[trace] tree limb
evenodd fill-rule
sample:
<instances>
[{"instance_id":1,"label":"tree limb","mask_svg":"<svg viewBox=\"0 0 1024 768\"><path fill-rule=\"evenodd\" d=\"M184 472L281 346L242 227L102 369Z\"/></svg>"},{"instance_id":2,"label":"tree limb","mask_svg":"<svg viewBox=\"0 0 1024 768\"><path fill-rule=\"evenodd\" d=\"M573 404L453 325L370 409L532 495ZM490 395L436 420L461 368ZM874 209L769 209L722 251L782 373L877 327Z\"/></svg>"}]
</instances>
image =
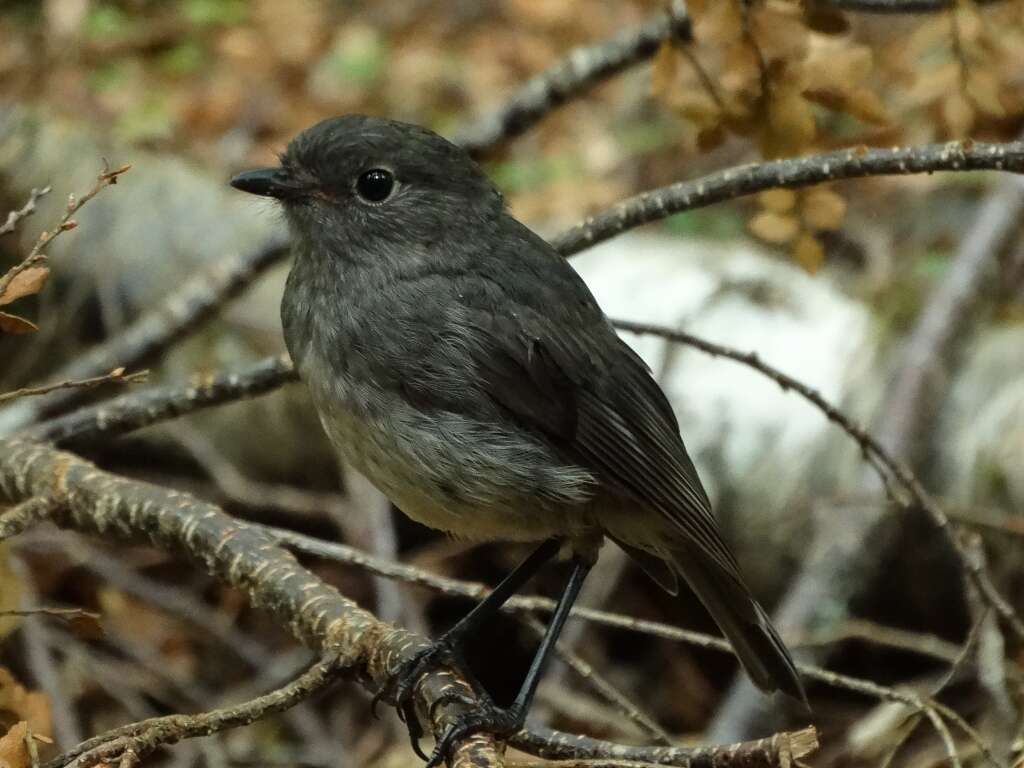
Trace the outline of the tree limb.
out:
<instances>
[{"instance_id":1,"label":"tree limb","mask_svg":"<svg viewBox=\"0 0 1024 768\"><path fill-rule=\"evenodd\" d=\"M994 170L1024 173L1024 142L1017 141L995 144L964 141L887 149L871 149L862 146L813 156L770 161L731 168L689 181L679 182L634 196L590 217L554 238L552 245L565 256L570 256L636 227L682 212L776 188L798 188L836 180L874 176L931 173L938 171Z\"/></svg>"},{"instance_id":2,"label":"tree limb","mask_svg":"<svg viewBox=\"0 0 1024 768\"><path fill-rule=\"evenodd\" d=\"M499 144L524 133L552 111L582 94L598 83L652 57L666 39L689 42L692 37L690 20L684 3L680 0L671 0L669 12L657 14L638 28L626 31L608 40L575 48L549 68L527 81L501 106L471 123L455 134L452 140L475 156L483 155Z\"/></svg>"}]
</instances>

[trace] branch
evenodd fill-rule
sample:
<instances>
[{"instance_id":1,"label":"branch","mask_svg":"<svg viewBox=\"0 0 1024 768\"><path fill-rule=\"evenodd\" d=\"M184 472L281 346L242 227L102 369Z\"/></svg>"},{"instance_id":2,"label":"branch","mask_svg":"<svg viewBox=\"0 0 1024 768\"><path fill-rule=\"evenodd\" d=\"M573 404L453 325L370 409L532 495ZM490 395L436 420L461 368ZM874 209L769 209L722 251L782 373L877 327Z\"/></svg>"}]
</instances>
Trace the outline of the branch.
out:
<instances>
[{"instance_id":1,"label":"branch","mask_svg":"<svg viewBox=\"0 0 1024 768\"><path fill-rule=\"evenodd\" d=\"M112 475L72 454L18 439L0 440L0 498L14 503L37 497L52 499L56 507L53 520L64 527L111 537L131 538L145 536L160 548L186 554L224 582L243 591L254 606L268 610L304 644L325 655L337 654L339 664L372 692L380 689L404 661L428 645L424 638L383 623L305 569L264 532L235 520L215 506L186 494ZM434 735L440 737L459 715L473 709L464 702L476 700L474 691L455 669L445 668L424 675L416 691L420 713L428 713ZM455 765L500 766L493 738L479 734L457 746ZM0 539L7 533L0 518Z\"/></svg>"},{"instance_id":2,"label":"branch","mask_svg":"<svg viewBox=\"0 0 1024 768\"><path fill-rule=\"evenodd\" d=\"M500 143L522 134L555 109L585 92L598 83L652 57L666 40L688 42L693 38L690 21L683 0L672 0L668 13L659 13L641 26L605 41L575 48L559 61L518 88L505 104L471 123L455 134L452 140L476 156L483 155Z\"/></svg>"},{"instance_id":3,"label":"branch","mask_svg":"<svg viewBox=\"0 0 1024 768\"><path fill-rule=\"evenodd\" d=\"M897 175L946 171L990 170L1024 172L1024 142L1017 141L1000 144L974 142L968 141L887 149L870 149L863 146L809 157L778 160L740 166L639 194L587 219L554 239L551 244L565 256L570 256L631 229L682 212L776 188L798 188L836 180L886 175Z\"/></svg>"},{"instance_id":4,"label":"branch","mask_svg":"<svg viewBox=\"0 0 1024 768\"><path fill-rule=\"evenodd\" d=\"M816 0L819 5L845 11L888 14L918 14L938 12L953 9L957 7L959 0ZM972 0L978 5L993 4L999 0Z\"/></svg>"},{"instance_id":5,"label":"branch","mask_svg":"<svg viewBox=\"0 0 1024 768\"><path fill-rule=\"evenodd\" d=\"M287 254L288 247L285 241L276 239L265 243L253 251L227 259L196 275L171 294L160 304L134 321L117 335L79 356L52 375L60 379L77 379L93 377L116 367L131 367L152 358L187 336L243 290L257 277ZM0 434L9 433L33 423L46 415L74 403L78 393L68 391L39 403L25 403L0 413Z\"/></svg>"},{"instance_id":6,"label":"branch","mask_svg":"<svg viewBox=\"0 0 1024 768\"><path fill-rule=\"evenodd\" d=\"M50 192L52 188L49 185L41 189L33 188L31 191L28 199L21 209L10 211L4 223L0 228L0 236L13 233L21 220L35 213L38 200Z\"/></svg>"},{"instance_id":7,"label":"branch","mask_svg":"<svg viewBox=\"0 0 1024 768\"><path fill-rule=\"evenodd\" d=\"M345 545L325 541L292 531L264 526L260 528L297 551L355 565L375 574L427 587L446 595L482 599L489 591L484 585L440 576L411 566L387 561ZM930 698L920 696L913 692L880 685L874 682L832 672L817 666L802 663L796 665L803 675L831 686L881 700L898 703L920 713L930 721L947 748L951 745L946 719L966 734L988 759L988 749L980 735L954 711ZM597 609L573 606L571 616L605 626L636 632L721 652L734 653L731 647L724 639L658 622L640 619ZM504 611L530 613L541 612L551 614L556 602L546 597L515 595L505 604ZM549 731L566 744L582 743L581 737ZM651 758L653 747L643 747L646 762L658 762ZM904 636L894 646L906 650L922 650L908 648ZM885 636L875 635L872 640L884 645L890 644ZM955 749L948 753L952 762L956 760Z\"/></svg>"},{"instance_id":8,"label":"branch","mask_svg":"<svg viewBox=\"0 0 1024 768\"><path fill-rule=\"evenodd\" d=\"M621 765L627 761L650 764L680 766L687 768L706 768L710 766L724 766L726 756L730 762L749 768L799 765L798 761L816 751L818 747L817 732L813 726L794 732L782 732L767 738L739 743L725 747L639 747L616 744L596 739L567 734L540 727L516 735L511 742L517 748L548 760L585 761L604 761L596 763L574 763L582 768L609 768L613 765ZM539 764L516 762L517 768L533 768Z\"/></svg>"},{"instance_id":9,"label":"branch","mask_svg":"<svg viewBox=\"0 0 1024 768\"><path fill-rule=\"evenodd\" d=\"M248 725L268 715L285 711L324 689L337 680L341 667L338 656L331 656L315 665L287 685L250 701L199 714L158 717L116 728L82 742L70 750L45 764L44 768L88 768L127 759L134 764L160 746L173 744L185 739L206 736L233 728Z\"/></svg>"},{"instance_id":10,"label":"branch","mask_svg":"<svg viewBox=\"0 0 1024 768\"><path fill-rule=\"evenodd\" d=\"M45 250L59 235L76 227L78 223L72 218L84 205L106 187L116 184L119 176L130 170L131 166L126 164L112 171L104 160L103 168L92 188L78 198L73 194L69 195L63 214L55 227L40 234L27 257L21 262L0 277L0 296L4 295L12 281L23 271L41 264L46 260ZM33 191L36 200L41 196ZM30 198L30 204L35 202Z\"/></svg>"},{"instance_id":11,"label":"branch","mask_svg":"<svg viewBox=\"0 0 1024 768\"><path fill-rule=\"evenodd\" d=\"M745 353L706 341L667 327L623 321L615 321L616 328L640 334L656 335L669 340L690 345L710 354L743 363L775 381L782 389L794 391L823 413L827 419L837 425L857 443L865 455L873 456L877 461L904 489L910 502L904 507L924 510L946 537L964 570L982 593L986 601L1007 624L1020 641L1024 641L1024 624L1009 602L997 592L983 568L960 540L946 515L906 464L898 459L867 431L829 402L814 389L764 362L754 353Z\"/></svg>"},{"instance_id":12,"label":"branch","mask_svg":"<svg viewBox=\"0 0 1024 768\"><path fill-rule=\"evenodd\" d=\"M52 384L35 387L28 387L0 394L0 404L23 397L44 395L56 391L68 389L89 389L112 383L127 385L142 383L147 380L149 372L144 370L126 375L124 368L117 368L106 374L87 379L64 381Z\"/></svg>"},{"instance_id":13,"label":"branch","mask_svg":"<svg viewBox=\"0 0 1024 768\"><path fill-rule=\"evenodd\" d=\"M61 443L82 442L102 436L121 435L155 423L163 422L200 409L261 395L275 389L285 383L298 380L290 359L284 356L266 358L239 372L215 373L192 385L170 385L128 394L93 406L88 406L48 421L25 431L25 435L38 440Z\"/></svg>"},{"instance_id":14,"label":"branch","mask_svg":"<svg viewBox=\"0 0 1024 768\"><path fill-rule=\"evenodd\" d=\"M401 664L427 645L426 639L380 621L298 564L263 528L238 522L213 505L186 494L109 474L75 455L15 438L0 441L0 500L14 502L41 498L54 521L64 527L108 537L134 538L145 536L156 546L188 555L221 581L244 591L253 605L268 610L310 648L335 658L339 666L370 690L380 689ZM429 713L434 736L442 735L456 717L474 708L474 690L451 668L426 673L416 689L420 713ZM734 760L750 758L747 750L759 751L768 766L784 766L788 753L784 734L774 751L742 745L706 748L693 754L714 756L716 766L730 766ZM492 737L478 733L457 746L452 765L501 766ZM548 731L525 737L550 749L586 744L597 750L626 750L636 754L643 750ZM120 730L101 739L112 750L117 748L131 760L139 751L135 742L116 741L126 735ZM200 735L211 722L219 722L223 713L199 716L186 735ZM184 732L177 726L173 729L145 729L146 739L156 733L161 744ZM689 750L671 753L681 765L693 765ZM10 512L0 518L0 540L12 532L3 524ZM97 741L90 741L85 748L100 749ZM651 747L651 755L667 748Z\"/></svg>"}]
</instances>

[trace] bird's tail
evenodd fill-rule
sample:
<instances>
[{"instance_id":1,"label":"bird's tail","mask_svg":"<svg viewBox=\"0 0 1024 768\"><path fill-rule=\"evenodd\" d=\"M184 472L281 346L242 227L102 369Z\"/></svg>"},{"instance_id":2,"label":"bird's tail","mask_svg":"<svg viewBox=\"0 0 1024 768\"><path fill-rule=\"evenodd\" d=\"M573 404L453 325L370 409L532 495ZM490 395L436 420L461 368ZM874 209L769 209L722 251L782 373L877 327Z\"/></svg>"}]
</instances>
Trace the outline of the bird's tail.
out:
<instances>
[{"instance_id":1,"label":"bird's tail","mask_svg":"<svg viewBox=\"0 0 1024 768\"><path fill-rule=\"evenodd\" d=\"M672 552L672 563L699 598L730 643L743 667L756 686L766 692L780 690L807 706L806 694L790 654L764 611L737 575L731 572L694 546Z\"/></svg>"}]
</instances>

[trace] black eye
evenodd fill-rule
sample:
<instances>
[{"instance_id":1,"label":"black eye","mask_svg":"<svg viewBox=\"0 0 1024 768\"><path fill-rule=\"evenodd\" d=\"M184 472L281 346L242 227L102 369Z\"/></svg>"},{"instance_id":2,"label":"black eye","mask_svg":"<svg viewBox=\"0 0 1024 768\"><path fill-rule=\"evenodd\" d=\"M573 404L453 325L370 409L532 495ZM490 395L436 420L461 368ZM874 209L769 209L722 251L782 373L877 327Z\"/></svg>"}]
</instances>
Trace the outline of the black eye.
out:
<instances>
[{"instance_id":1,"label":"black eye","mask_svg":"<svg viewBox=\"0 0 1024 768\"><path fill-rule=\"evenodd\" d=\"M369 202L379 203L387 199L392 193L394 186L394 177L390 171L379 168L374 168L363 173L357 180L356 189L360 197Z\"/></svg>"}]
</instances>

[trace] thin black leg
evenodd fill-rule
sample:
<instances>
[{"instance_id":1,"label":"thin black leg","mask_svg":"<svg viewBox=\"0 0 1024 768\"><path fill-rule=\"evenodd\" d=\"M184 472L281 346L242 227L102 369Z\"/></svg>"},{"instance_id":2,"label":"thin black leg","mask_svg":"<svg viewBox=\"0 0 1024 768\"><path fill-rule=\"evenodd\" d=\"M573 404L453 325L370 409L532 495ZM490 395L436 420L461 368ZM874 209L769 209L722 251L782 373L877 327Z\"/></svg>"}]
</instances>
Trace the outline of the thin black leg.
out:
<instances>
[{"instance_id":1,"label":"thin black leg","mask_svg":"<svg viewBox=\"0 0 1024 768\"><path fill-rule=\"evenodd\" d=\"M576 560L568 582L559 600L549 625L543 637L522 685L509 711L518 715L524 719L535 693L545 666L549 659L564 625L578 596L592 564Z\"/></svg>"},{"instance_id":2,"label":"thin black leg","mask_svg":"<svg viewBox=\"0 0 1024 768\"><path fill-rule=\"evenodd\" d=\"M557 554L561 543L553 539L544 542L495 587L489 594L440 638L439 642L445 642L454 647L461 643L488 619L497 613L506 602L531 578L548 562Z\"/></svg>"},{"instance_id":3,"label":"thin black leg","mask_svg":"<svg viewBox=\"0 0 1024 768\"><path fill-rule=\"evenodd\" d=\"M468 637L490 618L533 576L558 553L561 544L556 540L547 540L539 546L504 579L479 603L442 636L403 665L384 688L374 696L373 705L382 697L393 695L401 719L407 723L411 741L416 752L426 760L418 744L422 729L415 712L412 696L414 688L423 673L440 662L451 661L455 652Z\"/></svg>"},{"instance_id":4,"label":"thin black leg","mask_svg":"<svg viewBox=\"0 0 1024 768\"><path fill-rule=\"evenodd\" d=\"M527 713L546 665L591 566L582 560L575 560L573 570L552 616L551 620L520 689L512 705L506 709L500 709L492 706L467 715L462 720L451 727L437 744L427 764L427 768L440 765L446 758L455 742L479 731L487 731L498 735L514 733L523 727Z\"/></svg>"}]
</instances>

